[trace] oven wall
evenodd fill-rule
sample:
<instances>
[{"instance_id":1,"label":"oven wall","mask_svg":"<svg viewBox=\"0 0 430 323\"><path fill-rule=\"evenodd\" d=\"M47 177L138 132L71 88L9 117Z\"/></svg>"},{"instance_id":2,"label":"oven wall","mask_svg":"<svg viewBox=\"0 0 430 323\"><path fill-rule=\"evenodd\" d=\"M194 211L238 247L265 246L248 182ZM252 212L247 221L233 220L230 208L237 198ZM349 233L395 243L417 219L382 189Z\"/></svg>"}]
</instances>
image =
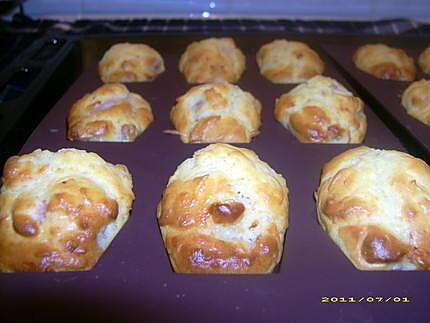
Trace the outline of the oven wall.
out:
<instances>
[{"instance_id":1,"label":"oven wall","mask_svg":"<svg viewBox=\"0 0 430 323\"><path fill-rule=\"evenodd\" d=\"M34 17L45 17L69 19L84 18L115 17L157 16L198 17L258 17L267 18L276 16L291 17L310 17L370 19L389 18L417 18L430 21L430 0L346 0L341 2L337 0L279 0L263 1L241 0L151 0L142 1L138 0L38 0L25 1L24 8L27 14Z\"/></svg>"}]
</instances>

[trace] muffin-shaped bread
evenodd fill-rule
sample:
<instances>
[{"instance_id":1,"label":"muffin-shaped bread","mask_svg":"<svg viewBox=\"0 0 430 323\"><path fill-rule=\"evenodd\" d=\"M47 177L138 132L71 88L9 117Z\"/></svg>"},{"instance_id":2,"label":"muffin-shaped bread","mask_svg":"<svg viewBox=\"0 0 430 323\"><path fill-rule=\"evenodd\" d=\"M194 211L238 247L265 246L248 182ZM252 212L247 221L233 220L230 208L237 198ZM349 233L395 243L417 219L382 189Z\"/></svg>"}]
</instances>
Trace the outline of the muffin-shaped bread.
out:
<instances>
[{"instance_id":1,"label":"muffin-shaped bread","mask_svg":"<svg viewBox=\"0 0 430 323\"><path fill-rule=\"evenodd\" d=\"M275 109L275 118L295 136L300 142L309 143L359 143L363 141L367 130L367 122L366 117L363 111L363 103L361 99L356 97L337 81L328 77L320 76L316 76L306 82L297 86L293 89L276 100Z\"/></svg>"},{"instance_id":2,"label":"muffin-shaped bread","mask_svg":"<svg viewBox=\"0 0 430 323\"><path fill-rule=\"evenodd\" d=\"M194 42L190 44L180 58L179 67L180 72L183 73L188 83L206 83L226 81L234 83L238 81L245 68L245 57L241 51L236 46L232 38L209 38L198 42Z\"/></svg>"},{"instance_id":3,"label":"muffin-shaped bread","mask_svg":"<svg viewBox=\"0 0 430 323\"><path fill-rule=\"evenodd\" d=\"M5 272L36 271L78 271L91 269L127 220L134 196L131 176L124 165L111 165L96 154L74 149L63 149L55 153L39 149L29 154L11 157L5 164L0 193L0 271Z\"/></svg>"},{"instance_id":4,"label":"muffin-shaped bread","mask_svg":"<svg viewBox=\"0 0 430 323\"><path fill-rule=\"evenodd\" d=\"M430 125L430 80L426 80L422 79L422 80L414 82L403 92L401 100L402 104L406 110L408 114L425 124Z\"/></svg>"},{"instance_id":5,"label":"muffin-shaped bread","mask_svg":"<svg viewBox=\"0 0 430 323\"><path fill-rule=\"evenodd\" d=\"M237 86L225 82L219 83L205 84L191 88L186 94L178 98L176 104L172 109L170 113L170 118L177 131L179 132L181 140L185 143L212 143L216 142L245 143L250 142L252 137L258 134L258 129L261 123L260 119L261 105L259 101L253 97L250 93L243 91Z\"/></svg>"},{"instance_id":6,"label":"muffin-shaped bread","mask_svg":"<svg viewBox=\"0 0 430 323\"><path fill-rule=\"evenodd\" d=\"M168 185L158 206L158 219L163 239L169 255L173 269L177 272L186 273L230 273L235 274L270 273L281 259L285 231L288 225L288 191L285 179L259 158L253 151L224 144L213 144L196 152L193 157L184 161L169 180Z\"/></svg>"},{"instance_id":7,"label":"muffin-shaped bread","mask_svg":"<svg viewBox=\"0 0 430 323\"><path fill-rule=\"evenodd\" d=\"M100 87L93 92L85 95L72 106L69 112L68 119L68 131L67 136L69 140L124 142L134 141L148 126L154 119L149 103L139 95L131 92L122 84L107 84Z\"/></svg>"},{"instance_id":8,"label":"muffin-shaped bread","mask_svg":"<svg viewBox=\"0 0 430 323\"><path fill-rule=\"evenodd\" d=\"M429 45L420 55L418 61L420 67L424 73L429 74L430 74L430 47Z\"/></svg>"},{"instance_id":9,"label":"muffin-shaped bread","mask_svg":"<svg viewBox=\"0 0 430 323\"><path fill-rule=\"evenodd\" d=\"M394 48L381 44L368 44L358 48L353 56L353 61L357 68L380 79L406 81L413 81L416 76L416 67L413 58L409 57L402 49Z\"/></svg>"},{"instance_id":10,"label":"muffin-shaped bread","mask_svg":"<svg viewBox=\"0 0 430 323\"><path fill-rule=\"evenodd\" d=\"M410 270L430 268L430 167L423 161L405 153L391 150L379 150L366 147L359 147L345 152L337 156L324 166L319 188L315 195L317 204L318 218L322 227L356 267L362 270Z\"/></svg>"},{"instance_id":11,"label":"muffin-shaped bread","mask_svg":"<svg viewBox=\"0 0 430 323\"><path fill-rule=\"evenodd\" d=\"M120 44L113 45L104 55L99 64L99 73L100 77L104 83L113 83L118 82L122 83L131 82L144 82L151 81L165 70L163 59L157 51L150 47L144 44L118 43Z\"/></svg>"},{"instance_id":12,"label":"muffin-shaped bread","mask_svg":"<svg viewBox=\"0 0 430 323\"><path fill-rule=\"evenodd\" d=\"M256 56L258 65L260 69L260 73L269 80L275 83L300 83L305 81L316 75L322 74L324 70L324 62L320 59L319 55L306 44L301 42L293 41L288 41L284 40L276 40L261 47Z\"/></svg>"}]
</instances>

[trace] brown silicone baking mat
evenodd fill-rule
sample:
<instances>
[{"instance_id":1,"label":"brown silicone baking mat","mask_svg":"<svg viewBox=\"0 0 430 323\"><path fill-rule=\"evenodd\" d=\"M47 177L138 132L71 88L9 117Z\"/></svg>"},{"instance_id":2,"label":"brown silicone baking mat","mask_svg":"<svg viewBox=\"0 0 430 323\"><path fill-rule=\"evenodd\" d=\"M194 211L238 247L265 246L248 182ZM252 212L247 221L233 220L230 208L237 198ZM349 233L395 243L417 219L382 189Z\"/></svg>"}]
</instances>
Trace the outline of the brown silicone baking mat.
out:
<instances>
[{"instance_id":1,"label":"brown silicone baking mat","mask_svg":"<svg viewBox=\"0 0 430 323\"><path fill-rule=\"evenodd\" d=\"M386 38L377 38L374 40L365 39L338 43L328 43L322 44L322 48L338 62L373 98L378 102L378 106L393 117L398 126L404 128L408 135L416 139L421 146L430 154L430 126L420 122L408 114L401 103L401 96L403 92L412 82L385 80L378 79L356 68L352 61L352 57L355 51L358 47L367 43L383 43L389 46L400 48L404 50L407 54L415 60L418 72L416 80L425 79L429 79L430 76L422 72L417 63L419 54L429 45L429 39L409 39L384 37Z\"/></svg>"},{"instance_id":2,"label":"brown silicone baking mat","mask_svg":"<svg viewBox=\"0 0 430 323\"><path fill-rule=\"evenodd\" d=\"M173 273L166 254L156 220L156 207L166 183L180 162L205 145L188 145L181 143L178 137L162 134L163 130L172 128L168 116L176 98L190 88L177 68L179 57L191 41L203 37L177 36L118 38L94 38L79 43L84 59L83 73L53 108L28 139L21 153L30 152L37 148L53 150L70 147L96 152L109 162L126 164L132 174L136 198L130 218L95 267L89 272L0 274L0 304L4 323L26 319L34 321L113 322L399 322L420 322L428 310L427 286L430 280L427 272L368 272L356 270L318 225L313 194L318 184L321 167L334 156L356 145L301 144L272 117L275 98L294 87L289 85L274 85L259 75L254 55L261 45L279 37L258 35L234 37L239 47L247 54L247 68L237 85L257 97L263 105L261 134L249 144L239 145L251 149L287 179L290 192L289 224L282 261L276 273L267 275L189 275ZM145 42L159 51L165 60L167 71L153 82L127 85L129 89L144 96L151 104L156 120L135 143L106 143L70 142L65 139L65 121L69 107L78 99L102 84L98 77L95 58L99 58L109 45L121 41ZM365 111L368 118L368 131L364 144L377 148L406 150L370 109L366 106ZM325 74L335 78L353 91L327 57L321 53L327 64ZM322 297L334 297L331 303L322 303ZM374 297L384 297L383 303Z\"/></svg>"}]
</instances>

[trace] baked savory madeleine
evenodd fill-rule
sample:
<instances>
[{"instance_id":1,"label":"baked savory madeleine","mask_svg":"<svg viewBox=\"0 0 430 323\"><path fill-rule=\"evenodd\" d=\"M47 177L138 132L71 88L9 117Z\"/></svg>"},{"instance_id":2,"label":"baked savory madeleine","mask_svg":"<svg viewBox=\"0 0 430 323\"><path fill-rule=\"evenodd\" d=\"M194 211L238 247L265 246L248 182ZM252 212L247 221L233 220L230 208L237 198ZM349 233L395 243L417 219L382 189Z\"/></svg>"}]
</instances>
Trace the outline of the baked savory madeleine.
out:
<instances>
[{"instance_id":1,"label":"baked savory madeleine","mask_svg":"<svg viewBox=\"0 0 430 323\"><path fill-rule=\"evenodd\" d=\"M324 70L324 63L316 52L304 43L296 41L288 41L283 39L281 40L276 40L261 47L256 56L258 66L262 75L272 82L285 84L290 83L300 83L305 81L316 75L322 74Z\"/></svg>"},{"instance_id":2,"label":"baked savory madeleine","mask_svg":"<svg viewBox=\"0 0 430 323\"><path fill-rule=\"evenodd\" d=\"M430 46L429 46L421 53L418 59L418 62L420 67L424 73L429 74L430 74Z\"/></svg>"},{"instance_id":3,"label":"baked savory madeleine","mask_svg":"<svg viewBox=\"0 0 430 323\"><path fill-rule=\"evenodd\" d=\"M69 140L124 142L134 141L149 125L154 119L149 103L138 94L129 92L125 85L119 84L105 84L97 89L93 92L86 95L75 103L70 109L68 117L68 131L67 136Z\"/></svg>"},{"instance_id":4,"label":"baked savory madeleine","mask_svg":"<svg viewBox=\"0 0 430 323\"><path fill-rule=\"evenodd\" d=\"M422 79L422 80L414 82L403 92L401 100L402 104L406 110L408 114L426 125L430 125L430 80L426 80Z\"/></svg>"},{"instance_id":5,"label":"baked savory madeleine","mask_svg":"<svg viewBox=\"0 0 430 323\"><path fill-rule=\"evenodd\" d=\"M193 157L184 161L169 180L158 207L157 214L162 235L174 271L182 273L222 273L237 274L270 273L279 262L282 254L284 237L288 224L288 191L285 179L259 158L253 151L224 144L213 144L196 152Z\"/></svg>"},{"instance_id":6,"label":"baked savory madeleine","mask_svg":"<svg viewBox=\"0 0 430 323\"><path fill-rule=\"evenodd\" d=\"M193 87L184 95L178 98L176 104L172 109L170 113L170 119L178 132L183 143L211 143L216 142L239 143L247 143L251 141L252 137L257 135L261 122L260 120L261 106L260 102L249 93L242 90L237 86L225 82L219 83L206 84Z\"/></svg>"},{"instance_id":7,"label":"baked savory madeleine","mask_svg":"<svg viewBox=\"0 0 430 323\"><path fill-rule=\"evenodd\" d=\"M0 193L0 272L82 271L91 269L127 220L134 197L132 190L132 178L126 167L120 164L113 165L105 161L96 154L74 149L64 149L54 152L38 149L31 153L9 158L4 168Z\"/></svg>"},{"instance_id":8,"label":"baked savory madeleine","mask_svg":"<svg viewBox=\"0 0 430 323\"><path fill-rule=\"evenodd\" d=\"M410 270L421 269L426 270L430 268L430 168L424 161L402 152L391 150L376 150L364 146L349 150L337 156L324 166L319 188L315 194L319 221L322 227L356 267L362 270Z\"/></svg>"},{"instance_id":9,"label":"baked savory madeleine","mask_svg":"<svg viewBox=\"0 0 430 323\"><path fill-rule=\"evenodd\" d=\"M151 81L154 79L165 70L163 59L157 51L149 46L144 44L119 43L112 46L105 53L98 66L99 75L104 83L110 83L143 82Z\"/></svg>"},{"instance_id":10,"label":"baked savory madeleine","mask_svg":"<svg viewBox=\"0 0 430 323\"><path fill-rule=\"evenodd\" d=\"M364 103L360 98L356 97L337 81L331 78L322 76L315 76L306 82L299 85L276 100L274 115L276 119L296 137L300 142L307 143L361 143L365 136L367 129L367 120L363 110Z\"/></svg>"},{"instance_id":11,"label":"baked savory madeleine","mask_svg":"<svg viewBox=\"0 0 430 323\"><path fill-rule=\"evenodd\" d=\"M237 48L233 39L229 38L210 38L191 43L187 48L180 58L179 67L180 72L183 73L188 83L208 83L224 81L234 83L238 81L245 68L245 57L241 51Z\"/></svg>"},{"instance_id":12,"label":"baked savory madeleine","mask_svg":"<svg viewBox=\"0 0 430 323\"><path fill-rule=\"evenodd\" d=\"M353 56L353 61L357 68L380 79L406 81L412 81L415 79L417 71L413 58L409 57L403 49L393 48L383 44L368 44L362 46L357 49Z\"/></svg>"}]
</instances>

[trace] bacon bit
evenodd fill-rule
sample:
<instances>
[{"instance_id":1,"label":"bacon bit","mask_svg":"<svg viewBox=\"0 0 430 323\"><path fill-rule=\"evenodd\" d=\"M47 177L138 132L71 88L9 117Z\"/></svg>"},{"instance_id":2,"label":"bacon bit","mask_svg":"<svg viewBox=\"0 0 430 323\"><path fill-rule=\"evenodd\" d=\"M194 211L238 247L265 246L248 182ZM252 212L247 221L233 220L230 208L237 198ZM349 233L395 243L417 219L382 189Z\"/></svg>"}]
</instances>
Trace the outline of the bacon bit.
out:
<instances>
[{"instance_id":1,"label":"bacon bit","mask_svg":"<svg viewBox=\"0 0 430 323\"><path fill-rule=\"evenodd\" d=\"M180 132L176 130L166 129L168 130L163 130L163 133L171 135L180 135Z\"/></svg>"},{"instance_id":2,"label":"bacon bit","mask_svg":"<svg viewBox=\"0 0 430 323\"><path fill-rule=\"evenodd\" d=\"M197 112L204 104L203 100L199 99L199 100L195 102L192 106L192 109L196 110Z\"/></svg>"},{"instance_id":3,"label":"bacon bit","mask_svg":"<svg viewBox=\"0 0 430 323\"><path fill-rule=\"evenodd\" d=\"M125 70L133 69L133 65L129 62L130 61L124 60L121 65L121 68Z\"/></svg>"},{"instance_id":4,"label":"bacon bit","mask_svg":"<svg viewBox=\"0 0 430 323\"><path fill-rule=\"evenodd\" d=\"M48 206L48 204L46 200L42 200L44 201L40 201L37 206L36 211L37 220L38 224L42 224L45 220Z\"/></svg>"},{"instance_id":5,"label":"bacon bit","mask_svg":"<svg viewBox=\"0 0 430 323\"><path fill-rule=\"evenodd\" d=\"M136 137L136 133L137 131L136 126L135 126L132 124L124 124L121 128L121 133L123 138L126 139L131 139L135 137Z\"/></svg>"},{"instance_id":6,"label":"bacon bit","mask_svg":"<svg viewBox=\"0 0 430 323\"><path fill-rule=\"evenodd\" d=\"M154 61L156 62L150 65L150 70L151 68L152 72L157 73L161 71L161 61L157 60L158 61Z\"/></svg>"},{"instance_id":7,"label":"bacon bit","mask_svg":"<svg viewBox=\"0 0 430 323\"><path fill-rule=\"evenodd\" d=\"M231 224L235 222L243 213L245 211L245 207L242 203L233 201L218 203L214 203L210 206L208 210L211 215L214 222L218 224Z\"/></svg>"},{"instance_id":8,"label":"bacon bit","mask_svg":"<svg viewBox=\"0 0 430 323\"><path fill-rule=\"evenodd\" d=\"M254 137L260 134L260 131L258 130L253 130L253 132L252 130L250 134L252 138L253 137Z\"/></svg>"},{"instance_id":9,"label":"bacon bit","mask_svg":"<svg viewBox=\"0 0 430 323\"><path fill-rule=\"evenodd\" d=\"M233 52L233 48L229 46L227 47L228 46L224 47L221 49L222 52L228 55L231 55Z\"/></svg>"},{"instance_id":10,"label":"bacon bit","mask_svg":"<svg viewBox=\"0 0 430 323\"><path fill-rule=\"evenodd\" d=\"M95 106L92 111L94 113L108 109L115 105L115 102L109 101L101 103L100 103Z\"/></svg>"},{"instance_id":11,"label":"bacon bit","mask_svg":"<svg viewBox=\"0 0 430 323\"><path fill-rule=\"evenodd\" d=\"M342 90L342 88L341 88L339 83L335 82L330 82L329 87L330 88L333 90Z\"/></svg>"}]
</instances>

